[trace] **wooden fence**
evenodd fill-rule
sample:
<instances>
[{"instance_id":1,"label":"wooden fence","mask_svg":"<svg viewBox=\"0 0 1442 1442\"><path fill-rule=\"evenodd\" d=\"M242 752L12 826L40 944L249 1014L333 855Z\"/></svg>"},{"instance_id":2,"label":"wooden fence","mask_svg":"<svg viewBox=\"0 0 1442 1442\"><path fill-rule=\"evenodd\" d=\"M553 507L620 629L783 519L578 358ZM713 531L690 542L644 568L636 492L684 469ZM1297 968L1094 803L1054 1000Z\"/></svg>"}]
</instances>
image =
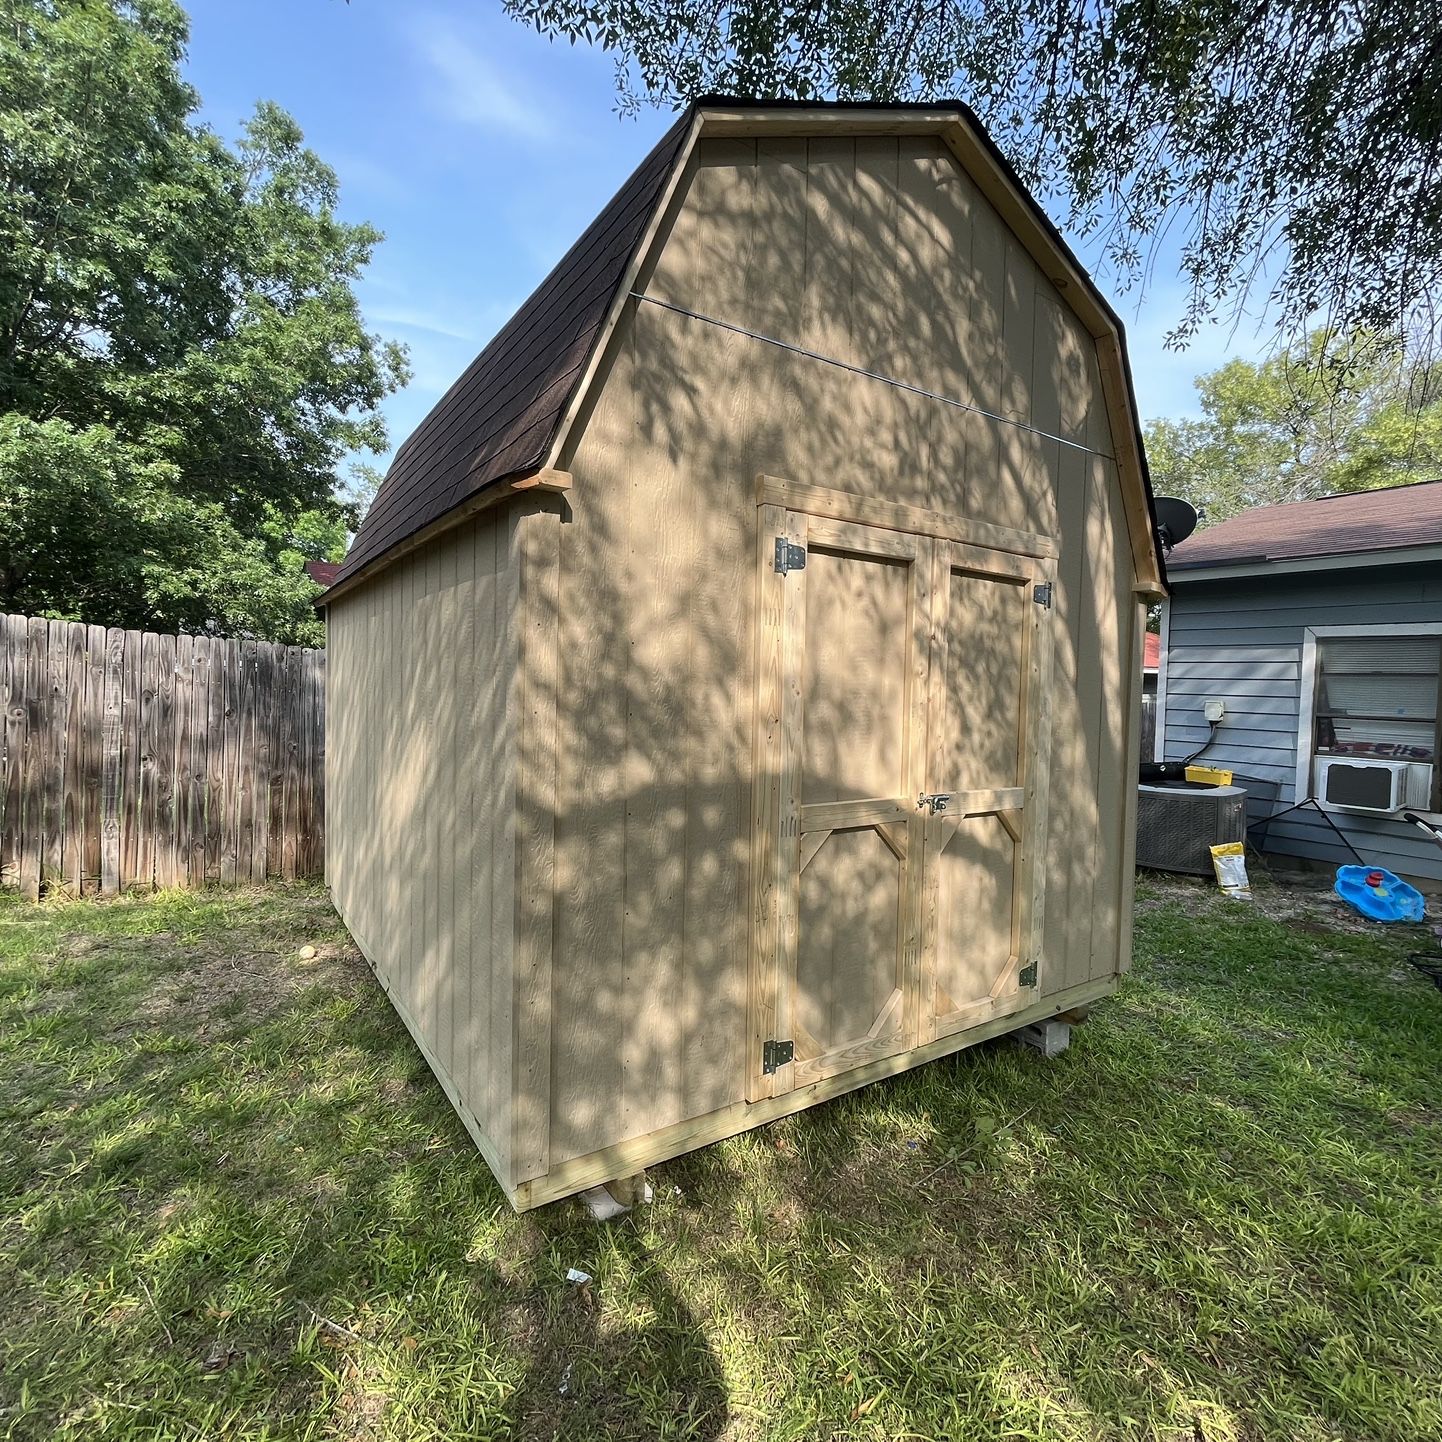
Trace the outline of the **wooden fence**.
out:
<instances>
[{"instance_id":1,"label":"wooden fence","mask_svg":"<svg viewBox=\"0 0 1442 1442\"><path fill-rule=\"evenodd\" d=\"M111 893L130 887L230 884L315 874L323 863L324 651L256 642L145 633L11 615L0 618L0 883L36 898L43 889Z\"/></svg>"}]
</instances>

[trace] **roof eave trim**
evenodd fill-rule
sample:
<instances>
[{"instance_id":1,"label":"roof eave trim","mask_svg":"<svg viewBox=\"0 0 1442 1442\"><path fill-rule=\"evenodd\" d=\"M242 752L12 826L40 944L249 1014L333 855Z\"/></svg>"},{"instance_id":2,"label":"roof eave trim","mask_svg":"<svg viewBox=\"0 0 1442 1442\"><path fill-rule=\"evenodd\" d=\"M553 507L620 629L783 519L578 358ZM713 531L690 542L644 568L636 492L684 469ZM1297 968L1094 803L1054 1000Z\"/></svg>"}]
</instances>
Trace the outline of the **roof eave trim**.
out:
<instances>
[{"instance_id":1,"label":"roof eave trim","mask_svg":"<svg viewBox=\"0 0 1442 1442\"><path fill-rule=\"evenodd\" d=\"M1197 582L1249 577L1270 577L1369 567L1442 562L1442 541L1411 546L1362 551L1337 552L1270 560L1253 556L1232 561L1220 560L1190 564L1179 560L1170 569L1171 587Z\"/></svg>"},{"instance_id":2,"label":"roof eave trim","mask_svg":"<svg viewBox=\"0 0 1442 1442\"><path fill-rule=\"evenodd\" d=\"M552 469L532 467L491 483L436 518L433 522L381 552L353 573L339 580L314 599L313 608L321 610L372 580L383 570L443 534L513 499L548 493L564 493L572 489L572 478L568 473Z\"/></svg>"},{"instance_id":3,"label":"roof eave trim","mask_svg":"<svg viewBox=\"0 0 1442 1442\"><path fill-rule=\"evenodd\" d=\"M677 198L680 181L685 172L702 127L702 113L698 111L692 115L686 136L676 153L671 172L613 296L602 324L593 340L585 366L555 429L543 463L546 469L556 469L578 418L582 413L638 277L648 262L664 224L668 221Z\"/></svg>"}]
</instances>

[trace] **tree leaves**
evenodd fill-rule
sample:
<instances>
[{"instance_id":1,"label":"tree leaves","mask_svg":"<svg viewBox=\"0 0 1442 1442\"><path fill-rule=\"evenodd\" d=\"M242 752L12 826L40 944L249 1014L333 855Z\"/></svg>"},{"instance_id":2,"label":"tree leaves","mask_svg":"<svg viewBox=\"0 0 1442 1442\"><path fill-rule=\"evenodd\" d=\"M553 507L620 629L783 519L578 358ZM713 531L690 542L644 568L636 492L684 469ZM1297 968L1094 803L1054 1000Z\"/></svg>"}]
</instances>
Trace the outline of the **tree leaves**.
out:
<instances>
[{"instance_id":1,"label":"tree leaves","mask_svg":"<svg viewBox=\"0 0 1442 1442\"><path fill-rule=\"evenodd\" d=\"M1085 235L1123 283L1142 281L1167 230L1180 237L1188 302L1172 341L1182 344L1208 316L1268 308L1282 334L1295 338L1322 319L1336 332L1416 327L1435 342L1434 304L1442 274L1442 48L1422 9L1366 0L1340 7L1332 0L953 0L939 5L920 0L722 0L714 5L685 0L506 0L506 10L544 34L598 42L617 56L622 106L681 103L705 92L765 97L909 100L958 96L971 103L1027 182L1069 209L1071 229Z\"/></svg>"},{"instance_id":2,"label":"tree leaves","mask_svg":"<svg viewBox=\"0 0 1442 1442\"><path fill-rule=\"evenodd\" d=\"M286 641L318 640L304 559L340 555L355 508L333 494L344 457L387 445L377 404L406 379L404 351L365 333L353 287L381 236L372 227L339 221L335 173L306 148L297 123L273 104L260 104L233 148L194 120L198 97L180 78L187 22L173 0L16 0L0 44L0 606L118 625L255 634Z\"/></svg>"},{"instance_id":3,"label":"tree leaves","mask_svg":"<svg viewBox=\"0 0 1442 1442\"><path fill-rule=\"evenodd\" d=\"M1418 363L1400 339L1366 334L1338 337L1320 329L1278 356L1259 364L1236 360L1196 380L1203 417L1179 421L1160 420L1148 425L1146 440L1155 489L1206 507L1208 519L1216 522L1251 506L1309 499L1321 495L1436 479L1442 475L1442 368Z\"/></svg>"}]
</instances>

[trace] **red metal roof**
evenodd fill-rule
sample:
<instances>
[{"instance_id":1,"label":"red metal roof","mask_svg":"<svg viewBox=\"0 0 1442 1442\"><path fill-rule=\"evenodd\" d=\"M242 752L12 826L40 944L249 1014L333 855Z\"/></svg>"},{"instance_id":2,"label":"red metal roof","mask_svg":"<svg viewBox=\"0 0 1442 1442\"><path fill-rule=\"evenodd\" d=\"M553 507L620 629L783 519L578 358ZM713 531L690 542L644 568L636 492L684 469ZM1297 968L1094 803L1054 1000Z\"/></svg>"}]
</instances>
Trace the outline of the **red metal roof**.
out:
<instances>
[{"instance_id":1,"label":"red metal roof","mask_svg":"<svg viewBox=\"0 0 1442 1442\"><path fill-rule=\"evenodd\" d=\"M317 561L307 561L304 568L308 576L315 582L324 587L328 587L333 583L341 568L340 562Z\"/></svg>"},{"instance_id":2,"label":"red metal roof","mask_svg":"<svg viewBox=\"0 0 1442 1442\"><path fill-rule=\"evenodd\" d=\"M1252 509L1200 531L1176 547L1168 558L1168 574L1184 575L1188 568L1343 555L1442 543L1442 484L1440 480Z\"/></svg>"},{"instance_id":3,"label":"red metal roof","mask_svg":"<svg viewBox=\"0 0 1442 1442\"><path fill-rule=\"evenodd\" d=\"M1159 670L1160 644L1160 637L1158 633L1146 632L1144 636L1144 648L1143 671L1155 671Z\"/></svg>"}]
</instances>

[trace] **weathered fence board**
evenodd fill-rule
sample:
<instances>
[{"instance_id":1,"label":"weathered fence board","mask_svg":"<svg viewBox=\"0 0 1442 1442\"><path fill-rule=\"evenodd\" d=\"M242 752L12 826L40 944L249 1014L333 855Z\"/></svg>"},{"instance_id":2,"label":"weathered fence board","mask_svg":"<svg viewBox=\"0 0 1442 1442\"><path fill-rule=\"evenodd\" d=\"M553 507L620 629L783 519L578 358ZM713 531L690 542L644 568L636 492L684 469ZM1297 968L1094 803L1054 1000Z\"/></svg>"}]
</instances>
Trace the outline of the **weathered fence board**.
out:
<instances>
[{"instance_id":1,"label":"weathered fence board","mask_svg":"<svg viewBox=\"0 0 1442 1442\"><path fill-rule=\"evenodd\" d=\"M324 651L253 642L147 633L0 614L0 884L37 898L42 889L111 894L124 888L245 882L317 874L323 865Z\"/></svg>"}]
</instances>

